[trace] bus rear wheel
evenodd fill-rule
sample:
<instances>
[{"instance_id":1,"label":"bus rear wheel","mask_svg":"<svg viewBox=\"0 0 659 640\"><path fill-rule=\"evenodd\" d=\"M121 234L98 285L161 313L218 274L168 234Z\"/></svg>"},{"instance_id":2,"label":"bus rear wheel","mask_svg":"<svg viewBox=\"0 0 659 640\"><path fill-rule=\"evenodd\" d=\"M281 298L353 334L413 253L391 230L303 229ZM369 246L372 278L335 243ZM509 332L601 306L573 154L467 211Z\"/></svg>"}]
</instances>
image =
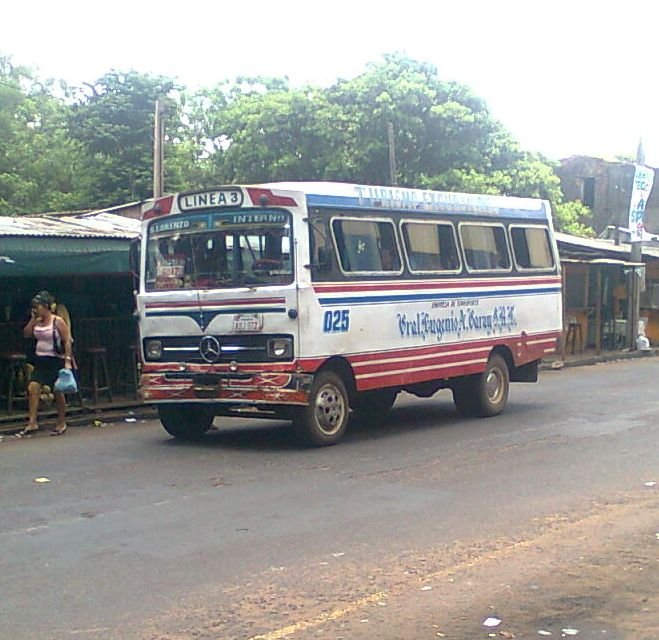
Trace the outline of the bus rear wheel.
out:
<instances>
[{"instance_id":1,"label":"bus rear wheel","mask_svg":"<svg viewBox=\"0 0 659 640\"><path fill-rule=\"evenodd\" d=\"M315 378L309 397L309 402L307 406L299 408L293 418L293 426L298 436L305 444L315 446L327 446L337 444L342 437L347 427L349 411L349 405L348 396L344 382L337 373L328 370L320 372Z\"/></svg>"},{"instance_id":2,"label":"bus rear wheel","mask_svg":"<svg viewBox=\"0 0 659 640\"><path fill-rule=\"evenodd\" d=\"M392 407L396 399L398 392L396 389L380 389L378 390L362 392L355 395L352 402L352 408L356 419L360 422L370 425L374 425L383 419L385 415Z\"/></svg>"},{"instance_id":3,"label":"bus rear wheel","mask_svg":"<svg viewBox=\"0 0 659 640\"><path fill-rule=\"evenodd\" d=\"M210 428L212 424L214 416L202 406L184 404L168 405L163 404L157 407L158 415L163 427L169 434L178 439L191 441L200 439Z\"/></svg>"},{"instance_id":4,"label":"bus rear wheel","mask_svg":"<svg viewBox=\"0 0 659 640\"><path fill-rule=\"evenodd\" d=\"M507 403L509 392L509 370L505 359L500 354L493 354L489 359L485 370L480 374L469 376L455 382L453 386L453 397L456 408L461 415L481 417L490 417L500 414L504 409Z\"/></svg>"}]
</instances>

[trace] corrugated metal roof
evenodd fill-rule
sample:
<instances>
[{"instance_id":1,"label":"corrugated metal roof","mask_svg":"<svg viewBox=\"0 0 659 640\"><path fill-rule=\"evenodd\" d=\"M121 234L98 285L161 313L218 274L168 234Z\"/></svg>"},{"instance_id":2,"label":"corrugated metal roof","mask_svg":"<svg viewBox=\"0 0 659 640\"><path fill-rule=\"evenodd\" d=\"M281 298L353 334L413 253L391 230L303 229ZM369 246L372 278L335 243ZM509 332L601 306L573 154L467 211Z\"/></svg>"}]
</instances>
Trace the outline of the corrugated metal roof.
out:
<instances>
[{"instance_id":1,"label":"corrugated metal roof","mask_svg":"<svg viewBox=\"0 0 659 640\"><path fill-rule=\"evenodd\" d=\"M9 217L0 216L0 236L27 237L58 237L81 238L103 238L132 239L140 234L141 221L106 212L72 215L48 215Z\"/></svg>"},{"instance_id":2,"label":"corrugated metal roof","mask_svg":"<svg viewBox=\"0 0 659 640\"><path fill-rule=\"evenodd\" d=\"M562 233L556 231L555 235L559 248L560 254L560 244L569 245L576 248L581 248L590 252L599 252L611 254L617 256L629 258L631 249L630 244L624 244L616 245L613 240L585 238ZM643 246L643 255L654 258L659 258L659 249L653 247Z\"/></svg>"}]
</instances>

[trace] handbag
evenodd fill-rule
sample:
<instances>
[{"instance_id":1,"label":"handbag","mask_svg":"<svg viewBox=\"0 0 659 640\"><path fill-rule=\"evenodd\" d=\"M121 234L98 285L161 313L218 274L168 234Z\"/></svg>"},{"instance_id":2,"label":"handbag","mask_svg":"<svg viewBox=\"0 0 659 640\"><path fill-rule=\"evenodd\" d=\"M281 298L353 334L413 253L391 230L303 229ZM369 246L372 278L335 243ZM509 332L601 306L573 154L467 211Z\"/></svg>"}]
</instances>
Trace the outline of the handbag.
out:
<instances>
[{"instance_id":1,"label":"handbag","mask_svg":"<svg viewBox=\"0 0 659 640\"><path fill-rule=\"evenodd\" d=\"M58 355L64 355L65 350L59 330L57 330L55 321L53 321L53 346L54 352Z\"/></svg>"},{"instance_id":2,"label":"handbag","mask_svg":"<svg viewBox=\"0 0 659 640\"><path fill-rule=\"evenodd\" d=\"M78 389L77 383L72 370L65 368L59 370L57 378L54 384L54 391L65 394L73 394L77 393Z\"/></svg>"}]
</instances>

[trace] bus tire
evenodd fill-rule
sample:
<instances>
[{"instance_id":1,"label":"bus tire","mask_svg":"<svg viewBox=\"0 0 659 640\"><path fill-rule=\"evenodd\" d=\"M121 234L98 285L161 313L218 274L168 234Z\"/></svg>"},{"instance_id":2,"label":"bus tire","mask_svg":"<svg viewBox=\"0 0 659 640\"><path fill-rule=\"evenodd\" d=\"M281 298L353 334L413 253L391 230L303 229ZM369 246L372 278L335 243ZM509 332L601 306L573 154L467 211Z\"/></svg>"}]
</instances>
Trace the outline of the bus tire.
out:
<instances>
[{"instance_id":1,"label":"bus tire","mask_svg":"<svg viewBox=\"0 0 659 640\"><path fill-rule=\"evenodd\" d=\"M304 444L314 446L329 446L338 443L346 430L349 413L349 402L345 384L339 375L333 371L325 370L316 375L310 392L308 405L297 410L293 418L293 426L298 437Z\"/></svg>"},{"instance_id":2,"label":"bus tire","mask_svg":"<svg viewBox=\"0 0 659 640\"><path fill-rule=\"evenodd\" d=\"M456 408L461 415L477 417L490 417L500 414L506 406L509 392L509 371L505 359L500 355L495 353L489 359L485 370L480 374L469 376L457 381L453 387L453 397Z\"/></svg>"},{"instance_id":3,"label":"bus tire","mask_svg":"<svg viewBox=\"0 0 659 640\"><path fill-rule=\"evenodd\" d=\"M398 392L396 389L379 389L377 390L357 393L353 399L352 403L352 407L355 417L359 422L373 425L382 420L392 407L396 399Z\"/></svg>"},{"instance_id":4,"label":"bus tire","mask_svg":"<svg viewBox=\"0 0 659 640\"><path fill-rule=\"evenodd\" d=\"M200 439L211 427L214 417L212 414L203 407L199 406L182 404L171 405L167 404L157 406L158 416L162 425L169 434L178 439L190 441Z\"/></svg>"}]
</instances>

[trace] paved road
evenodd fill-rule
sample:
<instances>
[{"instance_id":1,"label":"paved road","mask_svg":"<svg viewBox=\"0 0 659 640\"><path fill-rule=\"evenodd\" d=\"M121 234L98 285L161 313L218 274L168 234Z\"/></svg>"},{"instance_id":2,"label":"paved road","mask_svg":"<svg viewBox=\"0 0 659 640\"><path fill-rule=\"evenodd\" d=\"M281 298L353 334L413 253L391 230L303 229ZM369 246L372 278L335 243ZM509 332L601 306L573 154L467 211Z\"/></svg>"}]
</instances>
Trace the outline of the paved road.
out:
<instances>
[{"instance_id":1,"label":"paved road","mask_svg":"<svg viewBox=\"0 0 659 640\"><path fill-rule=\"evenodd\" d=\"M561 638L561 628L579 628L580 637L659 638L657 557L659 522L659 488L645 484L659 477L659 359L650 359L544 373L538 385L514 385L506 414L489 420L458 419L447 392L431 400L400 397L386 424L371 429L355 425L341 446L317 450L298 449L281 424L234 420L195 445L175 442L154 421L71 429L65 437L5 438L0 444L0 638L4 640L119 639L123 640L368 638L391 639L438 638L536 637L539 630ZM482 626L487 617L502 620L495 628ZM34 483L36 477L49 477L50 483Z\"/></svg>"}]
</instances>

